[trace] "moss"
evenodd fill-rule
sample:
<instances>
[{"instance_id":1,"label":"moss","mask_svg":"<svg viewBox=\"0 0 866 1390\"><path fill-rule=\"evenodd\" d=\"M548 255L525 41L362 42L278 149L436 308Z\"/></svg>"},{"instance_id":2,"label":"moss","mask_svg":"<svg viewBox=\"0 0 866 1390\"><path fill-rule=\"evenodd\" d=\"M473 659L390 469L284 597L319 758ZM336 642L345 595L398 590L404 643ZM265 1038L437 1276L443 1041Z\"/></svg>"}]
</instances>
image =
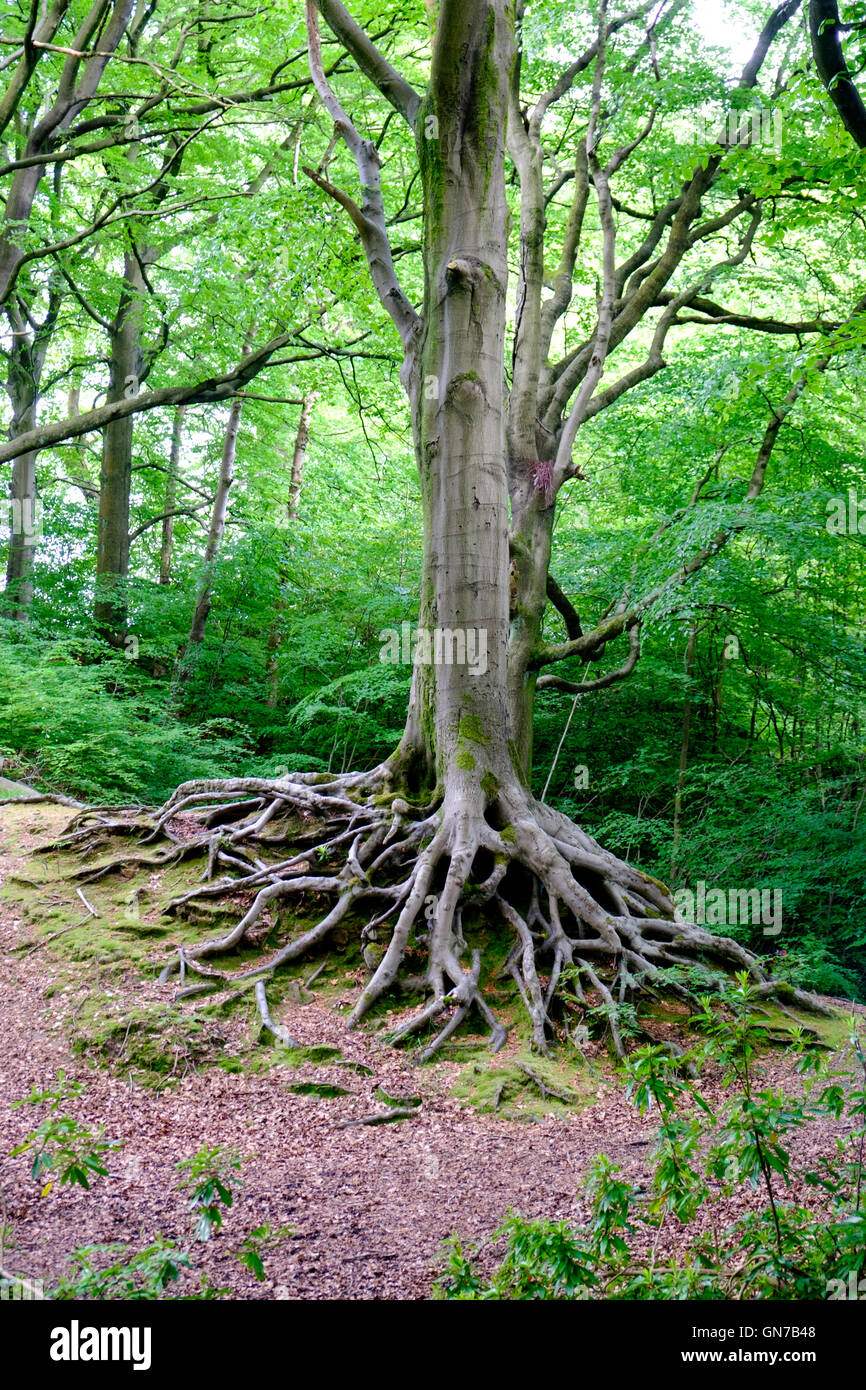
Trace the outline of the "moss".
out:
<instances>
[{"instance_id":1,"label":"moss","mask_svg":"<svg viewBox=\"0 0 866 1390\"><path fill-rule=\"evenodd\" d=\"M461 716L458 731L459 738L468 740L481 745L487 745L490 741L489 737L485 734L482 722L478 716L472 713L466 713Z\"/></svg>"},{"instance_id":2,"label":"moss","mask_svg":"<svg viewBox=\"0 0 866 1390\"><path fill-rule=\"evenodd\" d=\"M456 760L457 767L465 771L472 771L475 767L475 758L471 753L462 750L457 753Z\"/></svg>"},{"instance_id":3,"label":"moss","mask_svg":"<svg viewBox=\"0 0 866 1390\"><path fill-rule=\"evenodd\" d=\"M508 739L508 749L512 765L520 783L525 789L529 790L529 782L526 770L520 755L519 749L517 743L512 739Z\"/></svg>"},{"instance_id":4,"label":"moss","mask_svg":"<svg viewBox=\"0 0 866 1390\"><path fill-rule=\"evenodd\" d=\"M317 1097L327 1099L354 1094L345 1088L331 1083L320 1083L312 1082L300 1082L287 1085L286 1089L295 1094L304 1095L313 1095Z\"/></svg>"},{"instance_id":5,"label":"moss","mask_svg":"<svg viewBox=\"0 0 866 1390\"><path fill-rule=\"evenodd\" d=\"M539 1119L546 1115L563 1115L594 1103L598 1081L582 1066L578 1067L569 1057L552 1059L538 1058L527 1051L525 1055L519 1054L513 1061L499 1062L482 1057L465 1065L451 1091L452 1096L483 1112L496 1114L506 1119L519 1120ZM558 1093L554 1096L544 1094L539 1083ZM528 1066L538 1080L534 1080L520 1064Z\"/></svg>"},{"instance_id":6,"label":"moss","mask_svg":"<svg viewBox=\"0 0 866 1390\"><path fill-rule=\"evenodd\" d=\"M380 1085L376 1089L375 1094L376 1098L393 1107L419 1107L422 1103L423 1098L419 1095L402 1096L395 1093L388 1092L385 1088Z\"/></svg>"},{"instance_id":7,"label":"moss","mask_svg":"<svg viewBox=\"0 0 866 1390\"><path fill-rule=\"evenodd\" d=\"M487 798L491 799L496 796L500 787L500 783L493 773L488 769L481 778L481 788Z\"/></svg>"},{"instance_id":8,"label":"moss","mask_svg":"<svg viewBox=\"0 0 866 1390\"><path fill-rule=\"evenodd\" d=\"M516 835L513 825L508 824L499 831L500 838L507 843L516 844Z\"/></svg>"},{"instance_id":9,"label":"moss","mask_svg":"<svg viewBox=\"0 0 866 1390\"><path fill-rule=\"evenodd\" d=\"M104 1002L100 997L88 999L76 1012L70 1030L70 1043L73 1053L90 1059L116 1074L131 1075L142 1086L159 1086L181 1078L191 1067L203 1061L214 1046L224 1047L225 1036L213 1026L173 1008L162 1009L159 1014L143 1008L123 1009L111 1014L106 1014Z\"/></svg>"}]
</instances>

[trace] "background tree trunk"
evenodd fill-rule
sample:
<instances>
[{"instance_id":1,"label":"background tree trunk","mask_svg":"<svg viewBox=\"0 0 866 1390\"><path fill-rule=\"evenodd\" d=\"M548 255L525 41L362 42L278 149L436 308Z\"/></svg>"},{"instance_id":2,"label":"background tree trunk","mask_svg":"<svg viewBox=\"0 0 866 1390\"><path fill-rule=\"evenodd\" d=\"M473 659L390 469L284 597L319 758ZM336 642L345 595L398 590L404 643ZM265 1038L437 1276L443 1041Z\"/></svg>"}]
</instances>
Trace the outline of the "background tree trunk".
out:
<instances>
[{"instance_id":1,"label":"background tree trunk","mask_svg":"<svg viewBox=\"0 0 866 1390\"><path fill-rule=\"evenodd\" d=\"M310 420L316 393L308 393L303 399L293 452L287 510L287 520L291 523L297 519L303 478L303 472L309 440ZM269 630L266 668L268 683L267 705L275 709L279 700L280 679L279 668L279 653L282 640L282 619L285 608L285 602L282 592L282 587L286 581L286 567L281 564L279 568L280 591L275 604L273 620Z\"/></svg>"},{"instance_id":2,"label":"background tree trunk","mask_svg":"<svg viewBox=\"0 0 866 1390\"><path fill-rule=\"evenodd\" d=\"M50 287L47 313L43 322L34 328L17 301L7 308L7 316L13 336L6 387L12 410L9 438L13 440L36 428L42 375L50 339L55 326L60 305L60 295L55 281ZM9 494L10 504L10 537L6 571L6 608L9 616L19 621L28 621L33 597L33 565L37 538L38 510L36 465L39 451L31 450L14 458Z\"/></svg>"},{"instance_id":3,"label":"background tree trunk","mask_svg":"<svg viewBox=\"0 0 866 1390\"><path fill-rule=\"evenodd\" d=\"M97 593L94 614L97 631L114 645L122 644L127 622L126 584L129 566L129 524L133 437L133 418L127 416L105 425L103 435L98 526L97 567ZM127 250L124 260L124 281L119 305L110 336L110 380L106 405L137 395L144 366L142 343L142 297L146 289L140 257Z\"/></svg>"},{"instance_id":4,"label":"background tree trunk","mask_svg":"<svg viewBox=\"0 0 866 1390\"><path fill-rule=\"evenodd\" d=\"M187 645L188 650L197 646L203 641L207 621L212 604L213 571L225 527L229 494L234 478L234 469L243 402L241 398L236 398L232 403L223 441L218 482L213 504L203 565Z\"/></svg>"},{"instance_id":5,"label":"background tree trunk","mask_svg":"<svg viewBox=\"0 0 866 1390\"><path fill-rule=\"evenodd\" d=\"M174 522L174 509L176 505L183 423L186 407L177 406L174 416L164 502L165 515L162 524L160 555L159 581L160 585L169 585L171 574Z\"/></svg>"}]
</instances>

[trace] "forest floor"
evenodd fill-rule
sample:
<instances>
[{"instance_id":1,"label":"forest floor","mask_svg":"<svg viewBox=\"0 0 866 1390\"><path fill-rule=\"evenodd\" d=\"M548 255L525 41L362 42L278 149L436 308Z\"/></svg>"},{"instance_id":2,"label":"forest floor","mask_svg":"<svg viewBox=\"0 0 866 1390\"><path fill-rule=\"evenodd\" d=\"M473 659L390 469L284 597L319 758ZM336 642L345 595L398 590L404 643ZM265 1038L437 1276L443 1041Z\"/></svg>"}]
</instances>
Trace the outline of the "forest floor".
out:
<instances>
[{"instance_id":1,"label":"forest floor","mask_svg":"<svg viewBox=\"0 0 866 1390\"><path fill-rule=\"evenodd\" d=\"M110 912L121 900L104 879L82 890L101 916L94 920L67 881L32 852L57 834L71 814L49 803L0 807L0 1261L13 1274L54 1283L76 1247L118 1242L137 1252L162 1236L191 1251L195 1271L184 1273L178 1291L193 1293L201 1273L236 1299L426 1299L444 1263L442 1243L452 1231L469 1243L490 1236L509 1211L579 1223L586 1212L580 1186L594 1157L603 1151L636 1183L646 1182L654 1121L637 1116L600 1045L550 1061L531 1057L525 1037L513 1036L495 1059L472 1037L459 1039L445 1056L423 1066L381 1043L371 1031L347 1032L341 1015L363 976L349 967L306 989L299 978L270 1007L299 1045L293 1049L266 1046L250 996L238 1006L181 1011L172 1002L176 985L150 983L140 963L171 946L154 910L127 921ZM46 1112L10 1103L55 1084L60 1069L85 1088L60 1110L122 1145L90 1190L56 1184L42 1197L26 1155L10 1156ZM236 1146L245 1157L237 1198L218 1237L195 1243L176 1165L206 1145ZM260 1283L235 1257L246 1234L264 1224L291 1229L264 1257L266 1279ZM703 1205L697 1221L723 1227L762 1197L749 1191ZM839 1127L827 1123L796 1137L797 1160L832 1152ZM797 1088L791 1054L778 1049L763 1058L766 1082ZM412 1114L390 1123L345 1125L397 1105ZM660 1253L683 1243L684 1231L672 1220L662 1234ZM720 1082L709 1078L704 1094L718 1099ZM798 1182L784 1199L809 1199ZM544 1096L539 1081L559 1094ZM167 1020L161 1034L152 1019Z\"/></svg>"}]
</instances>

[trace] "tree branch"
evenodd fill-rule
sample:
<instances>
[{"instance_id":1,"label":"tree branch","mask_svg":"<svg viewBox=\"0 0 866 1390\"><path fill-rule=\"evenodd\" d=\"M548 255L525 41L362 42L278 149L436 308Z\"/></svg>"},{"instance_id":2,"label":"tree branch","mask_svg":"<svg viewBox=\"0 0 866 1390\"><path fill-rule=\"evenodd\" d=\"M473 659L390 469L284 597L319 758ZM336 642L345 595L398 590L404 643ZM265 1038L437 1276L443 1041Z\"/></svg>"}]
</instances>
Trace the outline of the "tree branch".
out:
<instances>
[{"instance_id":1,"label":"tree branch","mask_svg":"<svg viewBox=\"0 0 866 1390\"><path fill-rule=\"evenodd\" d=\"M62 441L100 429L116 420L135 414L169 405L188 404L223 401L231 397L269 364L270 357L294 338L292 334L283 334L271 340L236 366L231 372L203 380L190 386L164 388L115 402L63 420L43 425L0 445L0 464L26 453L50 447ZM321 353L295 354L280 361L286 362L308 361L320 357Z\"/></svg>"},{"instance_id":2,"label":"tree branch","mask_svg":"<svg viewBox=\"0 0 866 1390\"><path fill-rule=\"evenodd\" d=\"M809 0L809 23L812 49L819 76L846 129L860 148L866 148L866 109L845 61L840 34L841 27L837 0Z\"/></svg>"},{"instance_id":3,"label":"tree branch","mask_svg":"<svg viewBox=\"0 0 866 1390\"><path fill-rule=\"evenodd\" d=\"M419 94L388 62L366 33L338 0L316 0L318 8L329 27L343 46L355 60L361 70L403 117L409 126L414 131L420 100Z\"/></svg>"},{"instance_id":4,"label":"tree branch","mask_svg":"<svg viewBox=\"0 0 866 1390\"><path fill-rule=\"evenodd\" d=\"M628 677L634 669L640 656L640 619L632 618L631 624L625 624L629 629L630 648L628 656L622 666L592 680L577 683L568 681L551 673L540 676L536 684L536 689L553 688L574 695L578 695L605 688Z\"/></svg>"},{"instance_id":5,"label":"tree branch","mask_svg":"<svg viewBox=\"0 0 866 1390\"><path fill-rule=\"evenodd\" d=\"M359 232L373 283L382 304L394 322L407 356L413 351L421 321L402 290L393 262L392 250L388 236L381 192L379 155L374 143L362 139L329 84L323 70L317 20L317 0L306 0L306 12L310 71L316 91L334 122L335 131L341 136L355 159L363 194L361 208L347 195L309 168L303 168L306 175L344 207Z\"/></svg>"}]
</instances>

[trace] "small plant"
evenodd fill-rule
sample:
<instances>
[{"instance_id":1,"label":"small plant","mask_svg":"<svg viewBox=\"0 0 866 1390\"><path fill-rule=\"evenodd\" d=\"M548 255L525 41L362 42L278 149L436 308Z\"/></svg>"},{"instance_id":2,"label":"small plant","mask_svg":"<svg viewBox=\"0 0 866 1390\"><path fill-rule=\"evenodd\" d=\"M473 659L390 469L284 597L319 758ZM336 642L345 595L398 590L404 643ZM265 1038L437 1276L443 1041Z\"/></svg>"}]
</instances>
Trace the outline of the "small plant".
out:
<instances>
[{"instance_id":1,"label":"small plant","mask_svg":"<svg viewBox=\"0 0 866 1390\"><path fill-rule=\"evenodd\" d=\"M236 1259L247 1267L259 1281L264 1281L265 1275L262 1254L264 1250L274 1248L292 1233L293 1227L286 1225L273 1232L269 1222L250 1232L241 1245L240 1250L234 1253Z\"/></svg>"},{"instance_id":2,"label":"small plant","mask_svg":"<svg viewBox=\"0 0 866 1390\"><path fill-rule=\"evenodd\" d=\"M190 1257L185 1251L178 1250L172 1241L159 1238L144 1250L131 1254L128 1246L118 1243L82 1247L69 1256L72 1269L70 1275L51 1290L50 1297L55 1300L112 1300L133 1301L172 1298L168 1287L177 1282L183 1269L192 1267ZM199 1282L200 1292L182 1296L194 1300L209 1300L219 1298L227 1291L210 1287L204 1275Z\"/></svg>"},{"instance_id":3,"label":"small plant","mask_svg":"<svg viewBox=\"0 0 866 1390\"><path fill-rule=\"evenodd\" d=\"M203 1146L195 1155L178 1163L176 1167L184 1175L177 1186L179 1190L190 1191L189 1209L193 1216L195 1238L205 1241L220 1230L223 1220L223 1212L233 1206L234 1196L228 1181L229 1176L240 1169L243 1160L237 1148L222 1146ZM240 1179L234 1178L235 1186L241 1186Z\"/></svg>"},{"instance_id":4,"label":"small plant","mask_svg":"<svg viewBox=\"0 0 866 1390\"><path fill-rule=\"evenodd\" d=\"M108 1170L103 1157L106 1152L121 1147L120 1141L105 1141L103 1125L95 1134L71 1116L56 1114L64 1101L81 1095L84 1089L79 1083L69 1083L61 1071L54 1090L39 1091L34 1087L29 1095L12 1105L48 1105L48 1114L26 1140L11 1151L12 1157L32 1151L31 1176L35 1181L50 1175L42 1188L41 1196L47 1196L59 1176L60 1184L79 1185L88 1190L94 1176L105 1176Z\"/></svg>"},{"instance_id":5,"label":"small plant","mask_svg":"<svg viewBox=\"0 0 866 1390\"><path fill-rule=\"evenodd\" d=\"M506 1239L506 1253L491 1277L479 1273L476 1251L468 1255L452 1236L445 1271L433 1289L436 1297L465 1300L542 1298L802 1300L845 1298L866 1270L866 1046L853 1021L846 1052L832 1071L819 1041L804 1029L792 1029L790 1044L802 1082L802 1095L791 1096L761 1084L760 1057L770 1041L758 994L746 974L740 974L694 1020L706 1039L689 1053L673 1057L665 1045L650 1044L634 1050L624 1066L629 1094L640 1113L657 1113L660 1125L650 1154L651 1174L649 1189L622 1182L616 1166L603 1154L595 1162L585 1187L589 1217L578 1230L561 1223L527 1221L513 1213L491 1240ZM834 1153L797 1168L787 1139L791 1131L827 1118L847 1121ZM721 1230L710 1216L711 1230L690 1231L699 1209L744 1187L763 1193L763 1203ZM707 1062L722 1070L722 1099L710 1106L698 1090L695 1077ZM657 1247L670 1217L682 1223L690 1240L675 1256L661 1257ZM783 1199L795 1176L821 1194L815 1210ZM636 1255L629 1239L640 1224L651 1231L649 1255Z\"/></svg>"}]
</instances>

